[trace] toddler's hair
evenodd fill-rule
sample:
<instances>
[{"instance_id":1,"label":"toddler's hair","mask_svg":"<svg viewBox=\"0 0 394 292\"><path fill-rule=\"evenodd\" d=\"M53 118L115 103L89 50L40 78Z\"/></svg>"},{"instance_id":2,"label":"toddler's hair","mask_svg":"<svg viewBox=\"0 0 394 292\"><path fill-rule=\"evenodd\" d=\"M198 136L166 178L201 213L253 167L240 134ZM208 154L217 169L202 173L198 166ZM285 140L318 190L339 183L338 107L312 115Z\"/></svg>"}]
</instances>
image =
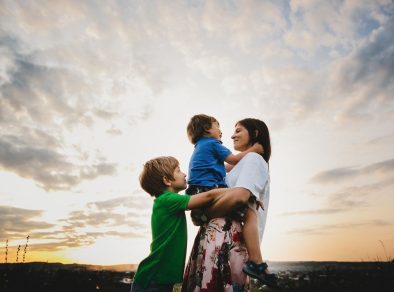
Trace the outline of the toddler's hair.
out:
<instances>
[{"instance_id":1,"label":"toddler's hair","mask_svg":"<svg viewBox=\"0 0 394 292\"><path fill-rule=\"evenodd\" d=\"M163 176L170 180L174 180L174 176L173 176L175 169L180 165L177 159L171 156L162 156L150 160L145 163L142 171L139 178L141 187L148 193L152 196L157 197L165 191L167 187L163 181Z\"/></svg>"},{"instance_id":2,"label":"toddler's hair","mask_svg":"<svg viewBox=\"0 0 394 292\"><path fill-rule=\"evenodd\" d=\"M194 144L202 137L206 134L208 130L212 128L212 123L214 122L218 122L215 118L204 114L200 114L198 115L194 115L190 120L187 126L187 131L188 137L192 144Z\"/></svg>"}]
</instances>

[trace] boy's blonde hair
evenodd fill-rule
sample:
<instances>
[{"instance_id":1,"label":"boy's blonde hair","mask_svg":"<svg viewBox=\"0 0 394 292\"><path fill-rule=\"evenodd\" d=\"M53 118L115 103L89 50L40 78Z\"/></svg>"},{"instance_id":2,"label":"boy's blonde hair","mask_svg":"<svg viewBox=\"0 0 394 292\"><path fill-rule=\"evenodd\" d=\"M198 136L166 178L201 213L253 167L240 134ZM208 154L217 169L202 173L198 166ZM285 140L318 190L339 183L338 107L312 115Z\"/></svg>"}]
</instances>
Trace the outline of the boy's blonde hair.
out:
<instances>
[{"instance_id":1,"label":"boy's blonde hair","mask_svg":"<svg viewBox=\"0 0 394 292\"><path fill-rule=\"evenodd\" d=\"M215 118L204 114L200 114L198 115L194 115L190 120L187 126L187 131L188 137L192 144L194 144L202 137L206 134L208 130L212 128L212 123L214 122L218 122Z\"/></svg>"},{"instance_id":2,"label":"boy's blonde hair","mask_svg":"<svg viewBox=\"0 0 394 292\"><path fill-rule=\"evenodd\" d=\"M139 178L141 187L148 193L152 196L157 197L165 191L167 187L163 181L163 176L170 180L174 180L174 176L173 176L175 169L180 165L177 159L171 156L162 156L150 160L145 163L142 171Z\"/></svg>"}]
</instances>

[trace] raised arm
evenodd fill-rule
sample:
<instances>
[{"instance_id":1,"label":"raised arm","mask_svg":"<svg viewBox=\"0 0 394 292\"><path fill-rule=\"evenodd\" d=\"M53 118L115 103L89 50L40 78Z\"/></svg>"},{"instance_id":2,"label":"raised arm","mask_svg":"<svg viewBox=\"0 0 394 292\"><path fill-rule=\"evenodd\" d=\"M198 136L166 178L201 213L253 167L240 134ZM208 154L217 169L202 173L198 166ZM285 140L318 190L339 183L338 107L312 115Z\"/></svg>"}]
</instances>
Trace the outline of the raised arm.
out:
<instances>
[{"instance_id":1,"label":"raised arm","mask_svg":"<svg viewBox=\"0 0 394 292\"><path fill-rule=\"evenodd\" d=\"M263 149L262 145L258 143L255 143L255 144L246 150L237 154L229 154L224 161L231 165L234 165L238 163L245 155L251 152L255 152L259 154L261 154L264 152Z\"/></svg>"}]
</instances>

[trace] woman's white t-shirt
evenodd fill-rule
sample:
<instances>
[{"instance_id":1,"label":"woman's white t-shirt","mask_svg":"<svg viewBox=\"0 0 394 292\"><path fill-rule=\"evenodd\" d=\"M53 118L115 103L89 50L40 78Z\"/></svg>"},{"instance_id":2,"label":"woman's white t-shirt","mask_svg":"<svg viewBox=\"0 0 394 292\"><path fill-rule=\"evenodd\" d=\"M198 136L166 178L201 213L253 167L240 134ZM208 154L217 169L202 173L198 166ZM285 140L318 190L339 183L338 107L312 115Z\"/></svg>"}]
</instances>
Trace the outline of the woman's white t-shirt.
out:
<instances>
[{"instance_id":1,"label":"woman's white t-shirt","mask_svg":"<svg viewBox=\"0 0 394 292\"><path fill-rule=\"evenodd\" d=\"M237 187L241 187L248 190L258 199L264 203L264 211L260 207L257 213L258 221L260 244L263 237L267 216L269 202L270 184L268 165L261 155L252 152L245 155L233 168L226 176L226 182L229 188Z\"/></svg>"}]
</instances>

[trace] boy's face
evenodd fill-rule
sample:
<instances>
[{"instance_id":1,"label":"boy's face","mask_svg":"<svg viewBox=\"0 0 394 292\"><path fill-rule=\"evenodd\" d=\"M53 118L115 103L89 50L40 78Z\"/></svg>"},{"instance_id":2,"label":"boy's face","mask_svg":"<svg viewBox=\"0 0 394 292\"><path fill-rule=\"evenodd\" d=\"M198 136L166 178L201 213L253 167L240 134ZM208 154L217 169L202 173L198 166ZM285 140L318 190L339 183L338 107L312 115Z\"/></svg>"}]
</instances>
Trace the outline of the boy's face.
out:
<instances>
[{"instance_id":1,"label":"boy's face","mask_svg":"<svg viewBox=\"0 0 394 292\"><path fill-rule=\"evenodd\" d=\"M208 132L208 136L216 139L221 140L222 134L221 129L220 131L220 126L218 122L212 122L212 127L206 132Z\"/></svg>"},{"instance_id":2,"label":"boy's face","mask_svg":"<svg viewBox=\"0 0 394 292\"><path fill-rule=\"evenodd\" d=\"M186 174L181 171L179 165L174 171L173 177L175 179L170 182L170 188L171 188L173 192L178 193L178 192L183 190L186 189L187 185L186 178Z\"/></svg>"}]
</instances>

